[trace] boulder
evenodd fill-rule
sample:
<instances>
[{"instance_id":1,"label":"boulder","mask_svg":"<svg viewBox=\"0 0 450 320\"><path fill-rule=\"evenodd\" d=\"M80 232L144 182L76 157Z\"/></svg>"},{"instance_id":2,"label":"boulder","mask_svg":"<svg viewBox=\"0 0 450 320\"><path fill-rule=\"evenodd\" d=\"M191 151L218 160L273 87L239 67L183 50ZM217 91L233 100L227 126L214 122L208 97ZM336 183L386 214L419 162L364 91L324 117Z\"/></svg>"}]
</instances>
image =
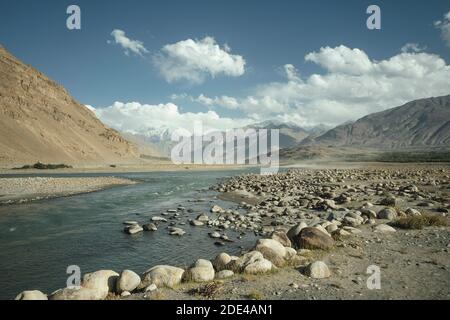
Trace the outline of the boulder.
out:
<instances>
[{"instance_id":1,"label":"boulder","mask_svg":"<svg viewBox=\"0 0 450 320\"><path fill-rule=\"evenodd\" d=\"M387 233L396 232L396 229L388 225L384 224L380 224L374 227L374 232Z\"/></svg>"},{"instance_id":2,"label":"boulder","mask_svg":"<svg viewBox=\"0 0 450 320\"><path fill-rule=\"evenodd\" d=\"M24 291L19 294L15 297L15 300L48 300L48 299L47 295L38 290L27 290L29 291Z\"/></svg>"},{"instance_id":3,"label":"boulder","mask_svg":"<svg viewBox=\"0 0 450 320\"><path fill-rule=\"evenodd\" d=\"M143 228L140 226L136 224L132 225L130 225L125 227L124 230L124 232L131 235L139 233L143 231Z\"/></svg>"},{"instance_id":4,"label":"boulder","mask_svg":"<svg viewBox=\"0 0 450 320\"><path fill-rule=\"evenodd\" d=\"M395 197L391 196L384 198L380 201L381 206L382 205L387 206L396 206L397 202L397 199Z\"/></svg>"},{"instance_id":5,"label":"boulder","mask_svg":"<svg viewBox=\"0 0 450 320\"><path fill-rule=\"evenodd\" d=\"M226 270L221 270L220 272L216 273L216 279L224 279L232 277L234 274L234 272L230 270L228 270L224 269Z\"/></svg>"},{"instance_id":6,"label":"boulder","mask_svg":"<svg viewBox=\"0 0 450 320\"><path fill-rule=\"evenodd\" d=\"M143 226L143 230L148 231L157 231L157 226L153 223L147 223L149 224L144 224Z\"/></svg>"},{"instance_id":7,"label":"boulder","mask_svg":"<svg viewBox=\"0 0 450 320\"><path fill-rule=\"evenodd\" d=\"M259 239L256 245L254 250L261 252L263 254L264 258L270 261L278 267L282 267L285 263L286 249L282 244L275 240L271 239Z\"/></svg>"},{"instance_id":8,"label":"boulder","mask_svg":"<svg viewBox=\"0 0 450 320\"><path fill-rule=\"evenodd\" d=\"M79 286L75 287L71 287L60 289L54 292L49 296L49 300L100 300L105 299L106 296L104 294L101 290L84 288Z\"/></svg>"},{"instance_id":9,"label":"boulder","mask_svg":"<svg viewBox=\"0 0 450 320\"><path fill-rule=\"evenodd\" d=\"M321 231L316 228L310 227L302 229L300 233L294 238L294 244L297 248L304 249L322 249L326 250L334 246L334 240L327 234Z\"/></svg>"},{"instance_id":10,"label":"boulder","mask_svg":"<svg viewBox=\"0 0 450 320\"><path fill-rule=\"evenodd\" d=\"M273 266L271 262L270 261L263 258L252 263L247 265L244 269L244 273L251 274L259 274L268 272L272 270Z\"/></svg>"},{"instance_id":11,"label":"boulder","mask_svg":"<svg viewBox=\"0 0 450 320\"><path fill-rule=\"evenodd\" d=\"M158 287L169 287L171 288L177 285L181 282L183 275L185 271L181 268L165 265L158 265L148 270L142 275L142 279L141 283L138 288L147 288L150 284L154 284Z\"/></svg>"},{"instance_id":12,"label":"boulder","mask_svg":"<svg viewBox=\"0 0 450 320\"><path fill-rule=\"evenodd\" d=\"M271 239L275 240L282 244L285 247L291 247L291 242L289 238L285 232L280 230L276 230L278 231L274 231L271 235Z\"/></svg>"},{"instance_id":13,"label":"boulder","mask_svg":"<svg viewBox=\"0 0 450 320\"><path fill-rule=\"evenodd\" d=\"M287 233L288 238L293 242L293 239L299 234L301 230L309 226L304 222L302 222L297 225L292 227L291 227Z\"/></svg>"},{"instance_id":14,"label":"boulder","mask_svg":"<svg viewBox=\"0 0 450 320\"><path fill-rule=\"evenodd\" d=\"M315 261L307 266L305 269L305 274L310 277L313 278L318 279L327 278L331 276L331 273L328 267L324 262L320 261Z\"/></svg>"},{"instance_id":15,"label":"boulder","mask_svg":"<svg viewBox=\"0 0 450 320\"><path fill-rule=\"evenodd\" d=\"M272 270L273 266L271 262L263 257L261 253L257 251L252 251L247 253L235 260L232 260L229 264L230 269L236 272L243 272L247 273L252 274L264 273Z\"/></svg>"},{"instance_id":16,"label":"boulder","mask_svg":"<svg viewBox=\"0 0 450 320\"><path fill-rule=\"evenodd\" d=\"M190 223L192 226L203 226L204 224L204 222L196 220L191 220Z\"/></svg>"},{"instance_id":17,"label":"boulder","mask_svg":"<svg viewBox=\"0 0 450 320\"><path fill-rule=\"evenodd\" d=\"M172 235L178 236L182 236L186 233L183 229L176 227L169 227L169 234Z\"/></svg>"},{"instance_id":18,"label":"boulder","mask_svg":"<svg viewBox=\"0 0 450 320\"><path fill-rule=\"evenodd\" d=\"M220 254L216 256L216 257L213 261L213 265L216 271L220 271L226 268L226 267L231 261L232 260L230 256L226 253L220 253Z\"/></svg>"},{"instance_id":19,"label":"boulder","mask_svg":"<svg viewBox=\"0 0 450 320\"><path fill-rule=\"evenodd\" d=\"M196 261L195 265L185 272L184 277L187 281L188 280L196 282L205 282L214 280L215 274L215 272L212 264L209 260L200 259Z\"/></svg>"},{"instance_id":20,"label":"boulder","mask_svg":"<svg viewBox=\"0 0 450 320\"><path fill-rule=\"evenodd\" d=\"M198 216L197 216L196 220L201 222L205 222L209 221L209 219L208 215L207 215L203 213L201 214Z\"/></svg>"},{"instance_id":21,"label":"boulder","mask_svg":"<svg viewBox=\"0 0 450 320\"><path fill-rule=\"evenodd\" d=\"M115 292L117 280L118 280L119 274L114 271L110 270L100 270L95 272L89 273L84 275L81 285L84 289L90 289L98 291L101 298L99 299L105 299L109 292Z\"/></svg>"},{"instance_id":22,"label":"boulder","mask_svg":"<svg viewBox=\"0 0 450 320\"><path fill-rule=\"evenodd\" d=\"M418 210L411 208L407 208L405 212L406 215L409 216L421 216L421 214Z\"/></svg>"},{"instance_id":23,"label":"boulder","mask_svg":"<svg viewBox=\"0 0 450 320\"><path fill-rule=\"evenodd\" d=\"M379 211L377 216L379 220L380 219L393 220L396 218L397 218L397 213L394 209L390 208L385 208L380 211Z\"/></svg>"},{"instance_id":24,"label":"boulder","mask_svg":"<svg viewBox=\"0 0 450 320\"><path fill-rule=\"evenodd\" d=\"M213 213L219 213L224 211L220 206L216 205L212 206L210 211Z\"/></svg>"},{"instance_id":25,"label":"boulder","mask_svg":"<svg viewBox=\"0 0 450 320\"><path fill-rule=\"evenodd\" d=\"M116 290L116 292L120 294L124 291L132 292L134 290L138 287L141 281L140 276L134 272L130 270L123 270L120 275L117 281Z\"/></svg>"},{"instance_id":26,"label":"boulder","mask_svg":"<svg viewBox=\"0 0 450 320\"><path fill-rule=\"evenodd\" d=\"M167 219L166 219L162 217L156 216L154 216L150 219L154 222L167 222Z\"/></svg>"}]
</instances>

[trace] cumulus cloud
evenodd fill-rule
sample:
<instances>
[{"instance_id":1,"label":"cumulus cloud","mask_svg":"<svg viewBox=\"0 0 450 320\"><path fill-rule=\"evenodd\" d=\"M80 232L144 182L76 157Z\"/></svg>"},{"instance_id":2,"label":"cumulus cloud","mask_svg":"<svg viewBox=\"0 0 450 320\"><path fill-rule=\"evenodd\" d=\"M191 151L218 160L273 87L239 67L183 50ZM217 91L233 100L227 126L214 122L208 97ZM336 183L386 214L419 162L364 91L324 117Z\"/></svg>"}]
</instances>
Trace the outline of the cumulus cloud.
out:
<instances>
[{"instance_id":1,"label":"cumulus cloud","mask_svg":"<svg viewBox=\"0 0 450 320\"><path fill-rule=\"evenodd\" d=\"M441 34L442 38L447 46L450 47L450 10L445 16L444 14L444 19L441 21L435 21L434 23L435 27L441 30Z\"/></svg>"},{"instance_id":2,"label":"cumulus cloud","mask_svg":"<svg viewBox=\"0 0 450 320\"><path fill-rule=\"evenodd\" d=\"M401 48L401 52L405 53L410 52L421 52L425 50L426 49L425 47L423 48L418 45L420 44L414 43L407 43Z\"/></svg>"},{"instance_id":3,"label":"cumulus cloud","mask_svg":"<svg viewBox=\"0 0 450 320\"><path fill-rule=\"evenodd\" d=\"M334 48L326 47L306 55L305 60L319 65L325 69L324 74L313 74L303 80L290 64L284 66L286 81L269 83L256 87L250 96L235 99L238 105L235 109L255 118L266 119L272 118L291 119L301 125L308 126L322 123L334 125L350 120L356 119L368 114L394 107L415 99L426 97L445 95L450 93L450 68L440 56L422 52L415 52L411 46L407 51L384 60L378 61L369 58L365 52L359 49L352 49L341 45ZM213 103L220 106L215 97L210 100L205 95L202 100L206 103Z\"/></svg>"},{"instance_id":4,"label":"cumulus cloud","mask_svg":"<svg viewBox=\"0 0 450 320\"><path fill-rule=\"evenodd\" d=\"M161 50L161 52L153 57L153 62L167 82L171 83L182 80L186 80L193 83L202 83L207 76L215 77L221 75L236 77L243 75L245 71L245 61L243 57L239 55L231 54L231 49L227 44L222 47L211 37L205 37L204 39L198 40L187 39L173 44L167 44Z\"/></svg>"},{"instance_id":5,"label":"cumulus cloud","mask_svg":"<svg viewBox=\"0 0 450 320\"><path fill-rule=\"evenodd\" d=\"M148 51L144 46L143 42L136 40L132 40L127 37L124 31L117 29L116 29L111 32L111 35L114 39L115 44L117 44L121 46L121 47L125 49L125 54L127 54L128 55L130 51L136 54L141 55L148 52ZM111 43L111 41L108 42Z\"/></svg>"},{"instance_id":6,"label":"cumulus cloud","mask_svg":"<svg viewBox=\"0 0 450 320\"><path fill-rule=\"evenodd\" d=\"M176 104L172 103L153 105L136 102L123 103L121 102L116 102L112 105L104 108L96 108L95 113L104 123L120 131L132 133L139 133L144 134L150 130L157 128L165 128L173 130L185 130L192 132L195 124L201 123L205 130L222 130L231 129L244 126L252 122L248 119L236 119L221 117L214 111L196 113L188 112L181 112Z\"/></svg>"}]
</instances>

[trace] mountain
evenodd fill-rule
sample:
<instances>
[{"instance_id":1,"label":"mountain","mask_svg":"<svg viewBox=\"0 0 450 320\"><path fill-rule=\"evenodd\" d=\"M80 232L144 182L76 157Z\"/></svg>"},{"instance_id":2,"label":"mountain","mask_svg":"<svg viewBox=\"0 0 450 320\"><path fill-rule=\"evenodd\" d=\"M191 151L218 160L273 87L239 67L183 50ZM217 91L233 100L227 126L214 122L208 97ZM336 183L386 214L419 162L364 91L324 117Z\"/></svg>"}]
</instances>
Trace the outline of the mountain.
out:
<instances>
[{"instance_id":1,"label":"mountain","mask_svg":"<svg viewBox=\"0 0 450 320\"><path fill-rule=\"evenodd\" d=\"M24 64L0 46L0 164L9 166L21 164L30 164L39 161L49 163L82 164L120 163L133 161L139 157L137 148L114 130L107 127L86 107L73 99L64 88L30 66Z\"/></svg>"},{"instance_id":2,"label":"mountain","mask_svg":"<svg viewBox=\"0 0 450 320\"><path fill-rule=\"evenodd\" d=\"M417 100L407 103L405 105L368 115L352 123L340 125L313 139L306 139L300 144L304 146L308 145L366 147L389 150L414 147L418 148L431 147L450 146L450 95L445 96L429 98Z\"/></svg>"}]
</instances>

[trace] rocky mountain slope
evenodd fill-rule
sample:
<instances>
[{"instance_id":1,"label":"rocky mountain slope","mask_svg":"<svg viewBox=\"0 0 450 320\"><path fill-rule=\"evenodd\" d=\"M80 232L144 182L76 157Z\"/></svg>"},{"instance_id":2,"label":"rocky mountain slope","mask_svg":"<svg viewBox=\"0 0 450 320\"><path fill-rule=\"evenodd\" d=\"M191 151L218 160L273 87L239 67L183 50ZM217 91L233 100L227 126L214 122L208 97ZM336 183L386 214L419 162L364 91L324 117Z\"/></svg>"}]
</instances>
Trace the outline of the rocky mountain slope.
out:
<instances>
[{"instance_id":1,"label":"rocky mountain slope","mask_svg":"<svg viewBox=\"0 0 450 320\"><path fill-rule=\"evenodd\" d=\"M321 145L340 146L369 147L389 150L393 149L413 147L438 147L443 146L450 147L450 95L446 96L416 100L399 107L368 115L352 123L344 124L328 131L325 133L313 139L305 139L300 145Z\"/></svg>"},{"instance_id":2,"label":"rocky mountain slope","mask_svg":"<svg viewBox=\"0 0 450 320\"><path fill-rule=\"evenodd\" d=\"M38 161L52 163L83 164L118 163L133 161L139 157L137 148L131 143L126 140L117 132L107 127L88 109L73 99L64 88L57 84L35 69L21 62L0 46L0 165L9 166L33 163Z\"/></svg>"}]
</instances>

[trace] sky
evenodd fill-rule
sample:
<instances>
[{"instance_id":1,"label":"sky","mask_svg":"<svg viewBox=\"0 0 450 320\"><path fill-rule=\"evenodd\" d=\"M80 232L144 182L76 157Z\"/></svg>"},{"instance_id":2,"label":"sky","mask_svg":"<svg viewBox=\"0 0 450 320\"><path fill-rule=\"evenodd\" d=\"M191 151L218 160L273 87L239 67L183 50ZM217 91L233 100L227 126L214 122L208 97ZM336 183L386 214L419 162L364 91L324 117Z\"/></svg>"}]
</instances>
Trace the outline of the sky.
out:
<instances>
[{"instance_id":1,"label":"sky","mask_svg":"<svg viewBox=\"0 0 450 320\"><path fill-rule=\"evenodd\" d=\"M102 121L119 130L138 133L154 128L169 128L188 127L199 120L206 126L219 129L231 128L271 119L294 123L305 128L323 123L332 126L420 98L450 94L450 4L449 0L411 1L324 1L263 1L249 0L185 1L101 1L97 0L81 1L50 1L0 0L0 43L21 60L31 65L65 87L79 102L92 108ZM81 11L81 30L69 30L66 25L68 5L78 5ZM381 9L381 30L367 29L368 6L374 4Z\"/></svg>"}]
</instances>

